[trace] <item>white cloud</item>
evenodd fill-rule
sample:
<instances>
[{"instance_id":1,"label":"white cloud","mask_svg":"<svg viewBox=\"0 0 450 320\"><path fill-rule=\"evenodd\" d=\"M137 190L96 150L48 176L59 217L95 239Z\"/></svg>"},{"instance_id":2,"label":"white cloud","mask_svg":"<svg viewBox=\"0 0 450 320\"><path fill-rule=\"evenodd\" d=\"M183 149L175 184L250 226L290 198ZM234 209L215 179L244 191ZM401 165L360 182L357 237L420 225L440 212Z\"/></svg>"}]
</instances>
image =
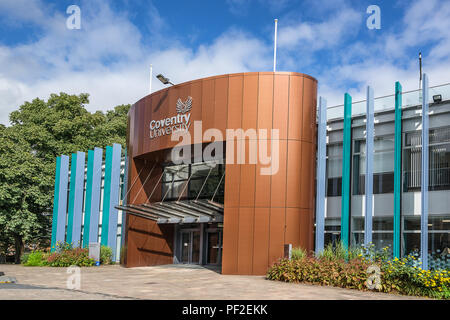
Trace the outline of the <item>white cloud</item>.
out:
<instances>
[{"instance_id":1,"label":"white cloud","mask_svg":"<svg viewBox=\"0 0 450 320\"><path fill-rule=\"evenodd\" d=\"M90 103L87 107L90 111L110 109L118 104L133 103L148 93L149 64L153 64L154 74L162 73L176 83L218 74L237 72L270 70L272 63L272 37L263 39L236 29L227 30L210 43L192 48L164 34L164 30L170 29L155 7L150 8L149 15L154 17L155 32L145 36L131 21L127 12L113 12L107 4L97 1L85 1L80 4L82 11L82 30L66 30L65 25L66 15L47 7L39 1L23 1L1 0L0 5L1 16L8 15L11 21L32 23L42 30L42 36L35 41L15 46L0 46L0 123L8 123L8 114L26 101L38 97L46 99L50 93L66 92L76 94L83 92L91 93ZM357 12L340 1L341 7L336 7L329 1L330 8L320 8L330 18L322 21L290 20L287 25L279 24L279 42L278 69L309 73L319 80L319 94L327 98L329 105L342 104L344 92L352 93L354 102L364 98L366 84L374 87L376 96L393 93L395 81L400 81L406 91L418 88L417 50L424 51L424 69L430 77L431 86L449 81L450 57L450 12L450 2L431 0L417 0L407 7L403 20L391 28L382 20L383 35L366 41L360 37L353 43L354 35L365 27L364 12ZM153 81L153 91L160 89L164 86L157 81Z\"/></svg>"},{"instance_id":2,"label":"white cloud","mask_svg":"<svg viewBox=\"0 0 450 320\"><path fill-rule=\"evenodd\" d=\"M8 115L25 101L29 101L36 97L46 98L52 93L66 92L76 94L83 92L90 93L90 103L87 107L90 111L110 109L119 104L133 103L148 94L149 70L150 62L154 67L154 73L163 73L177 83L215 74L265 69L264 66L270 66L270 52L263 42L237 30L228 30L209 45L203 45L195 49L185 47L174 41L170 47L159 50L156 43L152 46L143 43L141 33L127 18L125 13L115 13L104 3L82 3L82 30L66 30L64 16L48 16L49 20L53 21L43 37L34 42L13 47L0 46L0 92L2 96L0 103L0 123L8 123ZM163 85L153 80L153 90L161 89ZM157 11L151 10L152 17L158 15ZM161 25L163 21L159 20L157 24Z\"/></svg>"}]
</instances>

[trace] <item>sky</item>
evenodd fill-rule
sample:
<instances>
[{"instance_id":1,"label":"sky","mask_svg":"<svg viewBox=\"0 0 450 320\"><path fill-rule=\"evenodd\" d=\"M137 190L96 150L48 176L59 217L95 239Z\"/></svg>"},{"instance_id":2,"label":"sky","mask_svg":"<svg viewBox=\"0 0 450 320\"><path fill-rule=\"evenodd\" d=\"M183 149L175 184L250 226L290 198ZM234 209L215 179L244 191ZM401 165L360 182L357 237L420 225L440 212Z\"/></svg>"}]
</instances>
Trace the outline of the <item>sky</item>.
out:
<instances>
[{"instance_id":1,"label":"sky","mask_svg":"<svg viewBox=\"0 0 450 320\"><path fill-rule=\"evenodd\" d=\"M342 104L345 92L350 93L355 101L364 99L367 84L373 86L376 96L393 94L395 81L400 81L405 91L417 89L419 85L418 53L422 51L424 72L428 74L431 86L450 82L450 0L379 1L371 0L198 0L192 1L100 0L0 0L0 123L9 125L8 115L25 102L38 98L47 100L51 93L90 94L89 112L111 110L115 105L133 103L149 93L149 65L153 64L153 75L161 73L176 83L219 74L253 71L273 71L274 18L278 18L277 71L291 71L309 74L319 80L318 95L325 97L329 106ZM71 15L65 12L71 4L80 7L81 29L67 29L66 22ZM380 7L381 29L368 29L366 21L372 14L366 12L370 4ZM164 88L162 84L154 78L152 92Z\"/></svg>"}]
</instances>

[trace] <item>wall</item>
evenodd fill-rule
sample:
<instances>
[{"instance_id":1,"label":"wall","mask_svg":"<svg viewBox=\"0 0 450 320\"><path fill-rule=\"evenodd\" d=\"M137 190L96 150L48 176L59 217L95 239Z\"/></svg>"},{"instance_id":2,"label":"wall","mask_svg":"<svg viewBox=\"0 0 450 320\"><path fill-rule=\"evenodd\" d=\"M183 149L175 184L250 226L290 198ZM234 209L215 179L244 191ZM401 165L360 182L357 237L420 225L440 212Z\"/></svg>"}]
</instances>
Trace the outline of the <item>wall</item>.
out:
<instances>
[{"instance_id":1,"label":"wall","mask_svg":"<svg viewBox=\"0 0 450 320\"><path fill-rule=\"evenodd\" d=\"M316 140L316 104L317 82L314 78L300 73L282 72L257 72L225 75L196 80L174 86L154 93L138 101L130 110L127 147L130 166L128 185L135 183L128 196L127 203L138 204L145 202L157 182L158 173L154 171L147 181L142 173L138 178L139 168L144 160L149 168L167 158L161 152L176 145L178 141L171 141L169 136L149 139L149 121L175 116L176 101L179 97L184 101L188 96L192 96L191 125L189 132L194 135L193 121L202 121L203 132L209 128L216 128L222 131L225 140L225 129L279 129L279 171L273 175L260 175L261 164L226 164L224 228L222 270L223 274L265 274L267 267L283 255L283 247L286 242L312 251L313 241L314 189ZM156 225L141 218L134 217L127 220L127 266L158 264L163 260L168 263L173 252L173 228L165 231L163 225ZM146 236L140 236L134 229L145 229ZM231 146L227 143L227 154L231 151ZM209 141L201 138L197 143ZM158 196L153 194L154 198L159 201ZM249 145L247 137L246 152ZM237 146L235 142L234 147L235 153Z\"/></svg>"}]
</instances>

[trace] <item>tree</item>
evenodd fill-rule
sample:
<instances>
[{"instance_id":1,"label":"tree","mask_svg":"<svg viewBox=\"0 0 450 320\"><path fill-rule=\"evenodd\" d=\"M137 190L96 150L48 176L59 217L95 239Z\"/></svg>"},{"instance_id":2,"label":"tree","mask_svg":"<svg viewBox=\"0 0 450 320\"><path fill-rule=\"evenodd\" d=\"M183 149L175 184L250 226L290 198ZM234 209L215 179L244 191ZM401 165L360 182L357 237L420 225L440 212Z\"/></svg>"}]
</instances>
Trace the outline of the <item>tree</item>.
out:
<instances>
[{"instance_id":1,"label":"tree","mask_svg":"<svg viewBox=\"0 0 450 320\"><path fill-rule=\"evenodd\" d=\"M15 262L19 263L24 244L48 244L50 237L56 156L63 154L70 154L77 151L86 151L95 147L104 147L113 143L125 144L126 139L127 115L130 105L120 105L105 114L99 111L92 113L86 110L85 104L89 103L88 94L72 95L61 93L51 95L47 102L39 99L24 103L18 110L10 113L10 127L0 126L0 241L14 241L15 251Z\"/></svg>"}]
</instances>

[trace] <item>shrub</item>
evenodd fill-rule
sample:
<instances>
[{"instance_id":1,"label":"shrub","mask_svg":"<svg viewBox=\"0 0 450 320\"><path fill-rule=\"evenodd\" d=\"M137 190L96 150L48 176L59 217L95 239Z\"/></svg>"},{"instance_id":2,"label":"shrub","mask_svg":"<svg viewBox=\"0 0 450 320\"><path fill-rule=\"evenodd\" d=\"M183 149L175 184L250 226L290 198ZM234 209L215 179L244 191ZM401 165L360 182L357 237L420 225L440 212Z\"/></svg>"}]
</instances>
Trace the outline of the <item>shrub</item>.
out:
<instances>
[{"instance_id":1,"label":"shrub","mask_svg":"<svg viewBox=\"0 0 450 320\"><path fill-rule=\"evenodd\" d=\"M92 266L96 263L93 259L89 258L89 254L88 249L82 248L77 248L69 250L65 250L61 252L55 252L49 255L46 261L46 265L54 267L68 267L72 265L81 266L79 267L86 266Z\"/></svg>"},{"instance_id":2,"label":"shrub","mask_svg":"<svg viewBox=\"0 0 450 320\"><path fill-rule=\"evenodd\" d=\"M306 257L307 255L307 254L306 250L302 249L301 247L297 247L292 249L292 259L302 259Z\"/></svg>"},{"instance_id":3,"label":"shrub","mask_svg":"<svg viewBox=\"0 0 450 320\"><path fill-rule=\"evenodd\" d=\"M333 247L333 243L329 243L324 249L324 250L317 254L317 258L331 261L344 260L348 258L347 250L345 248L343 242L339 242L334 246Z\"/></svg>"},{"instance_id":4,"label":"shrub","mask_svg":"<svg viewBox=\"0 0 450 320\"><path fill-rule=\"evenodd\" d=\"M24 253L24 255L23 253L20 259L21 261L21 264L25 265L27 263L30 253Z\"/></svg>"},{"instance_id":5,"label":"shrub","mask_svg":"<svg viewBox=\"0 0 450 320\"><path fill-rule=\"evenodd\" d=\"M377 251L373 245L351 249L347 252L342 250L343 246L339 244L335 247L329 245L316 257L306 257L291 260L281 259L268 269L267 279L289 282L304 282L323 285L327 285L364 290L368 290L368 267L375 266L379 268L380 283L375 290L388 293L393 292L410 295L425 296L441 299L450 299L450 270L441 269L433 270L421 270L420 265L420 260L412 254L402 259L393 258L389 246Z\"/></svg>"},{"instance_id":6,"label":"shrub","mask_svg":"<svg viewBox=\"0 0 450 320\"><path fill-rule=\"evenodd\" d=\"M29 253L25 263L23 264L26 266L44 266L43 261L42 256L43 258L43 252L41 251L35 251L30 253Z\"/></svg>"},{"instance_id":7,"label":"shrub","mask_svg":"<svg viewBox=\"0 0 450 320\"><path fill-rule=\"evenodd\" d=\"M100 263L103 264L111 264L113 263L112 259L113 253L112 248L111 248L107 246L101 246L100 251Z\"/></svg>"},{"instance_id":8,"label":"shrub","mask_svg":"<svg viewBox=\"0 0 450 320\"><path fill-rule=\"evenodd\" d=\"M345 260L319 259L312 257L306 257L301 259L293 260L284 259L280 260L269 269L267 276L268 279L289 282L304 282L323 285L339 286L345 288L351 288L363 290L367 279L366 269L368 268L369 264L359 259L352 260L347 263Z\"/></svg>"}]
</instances>

